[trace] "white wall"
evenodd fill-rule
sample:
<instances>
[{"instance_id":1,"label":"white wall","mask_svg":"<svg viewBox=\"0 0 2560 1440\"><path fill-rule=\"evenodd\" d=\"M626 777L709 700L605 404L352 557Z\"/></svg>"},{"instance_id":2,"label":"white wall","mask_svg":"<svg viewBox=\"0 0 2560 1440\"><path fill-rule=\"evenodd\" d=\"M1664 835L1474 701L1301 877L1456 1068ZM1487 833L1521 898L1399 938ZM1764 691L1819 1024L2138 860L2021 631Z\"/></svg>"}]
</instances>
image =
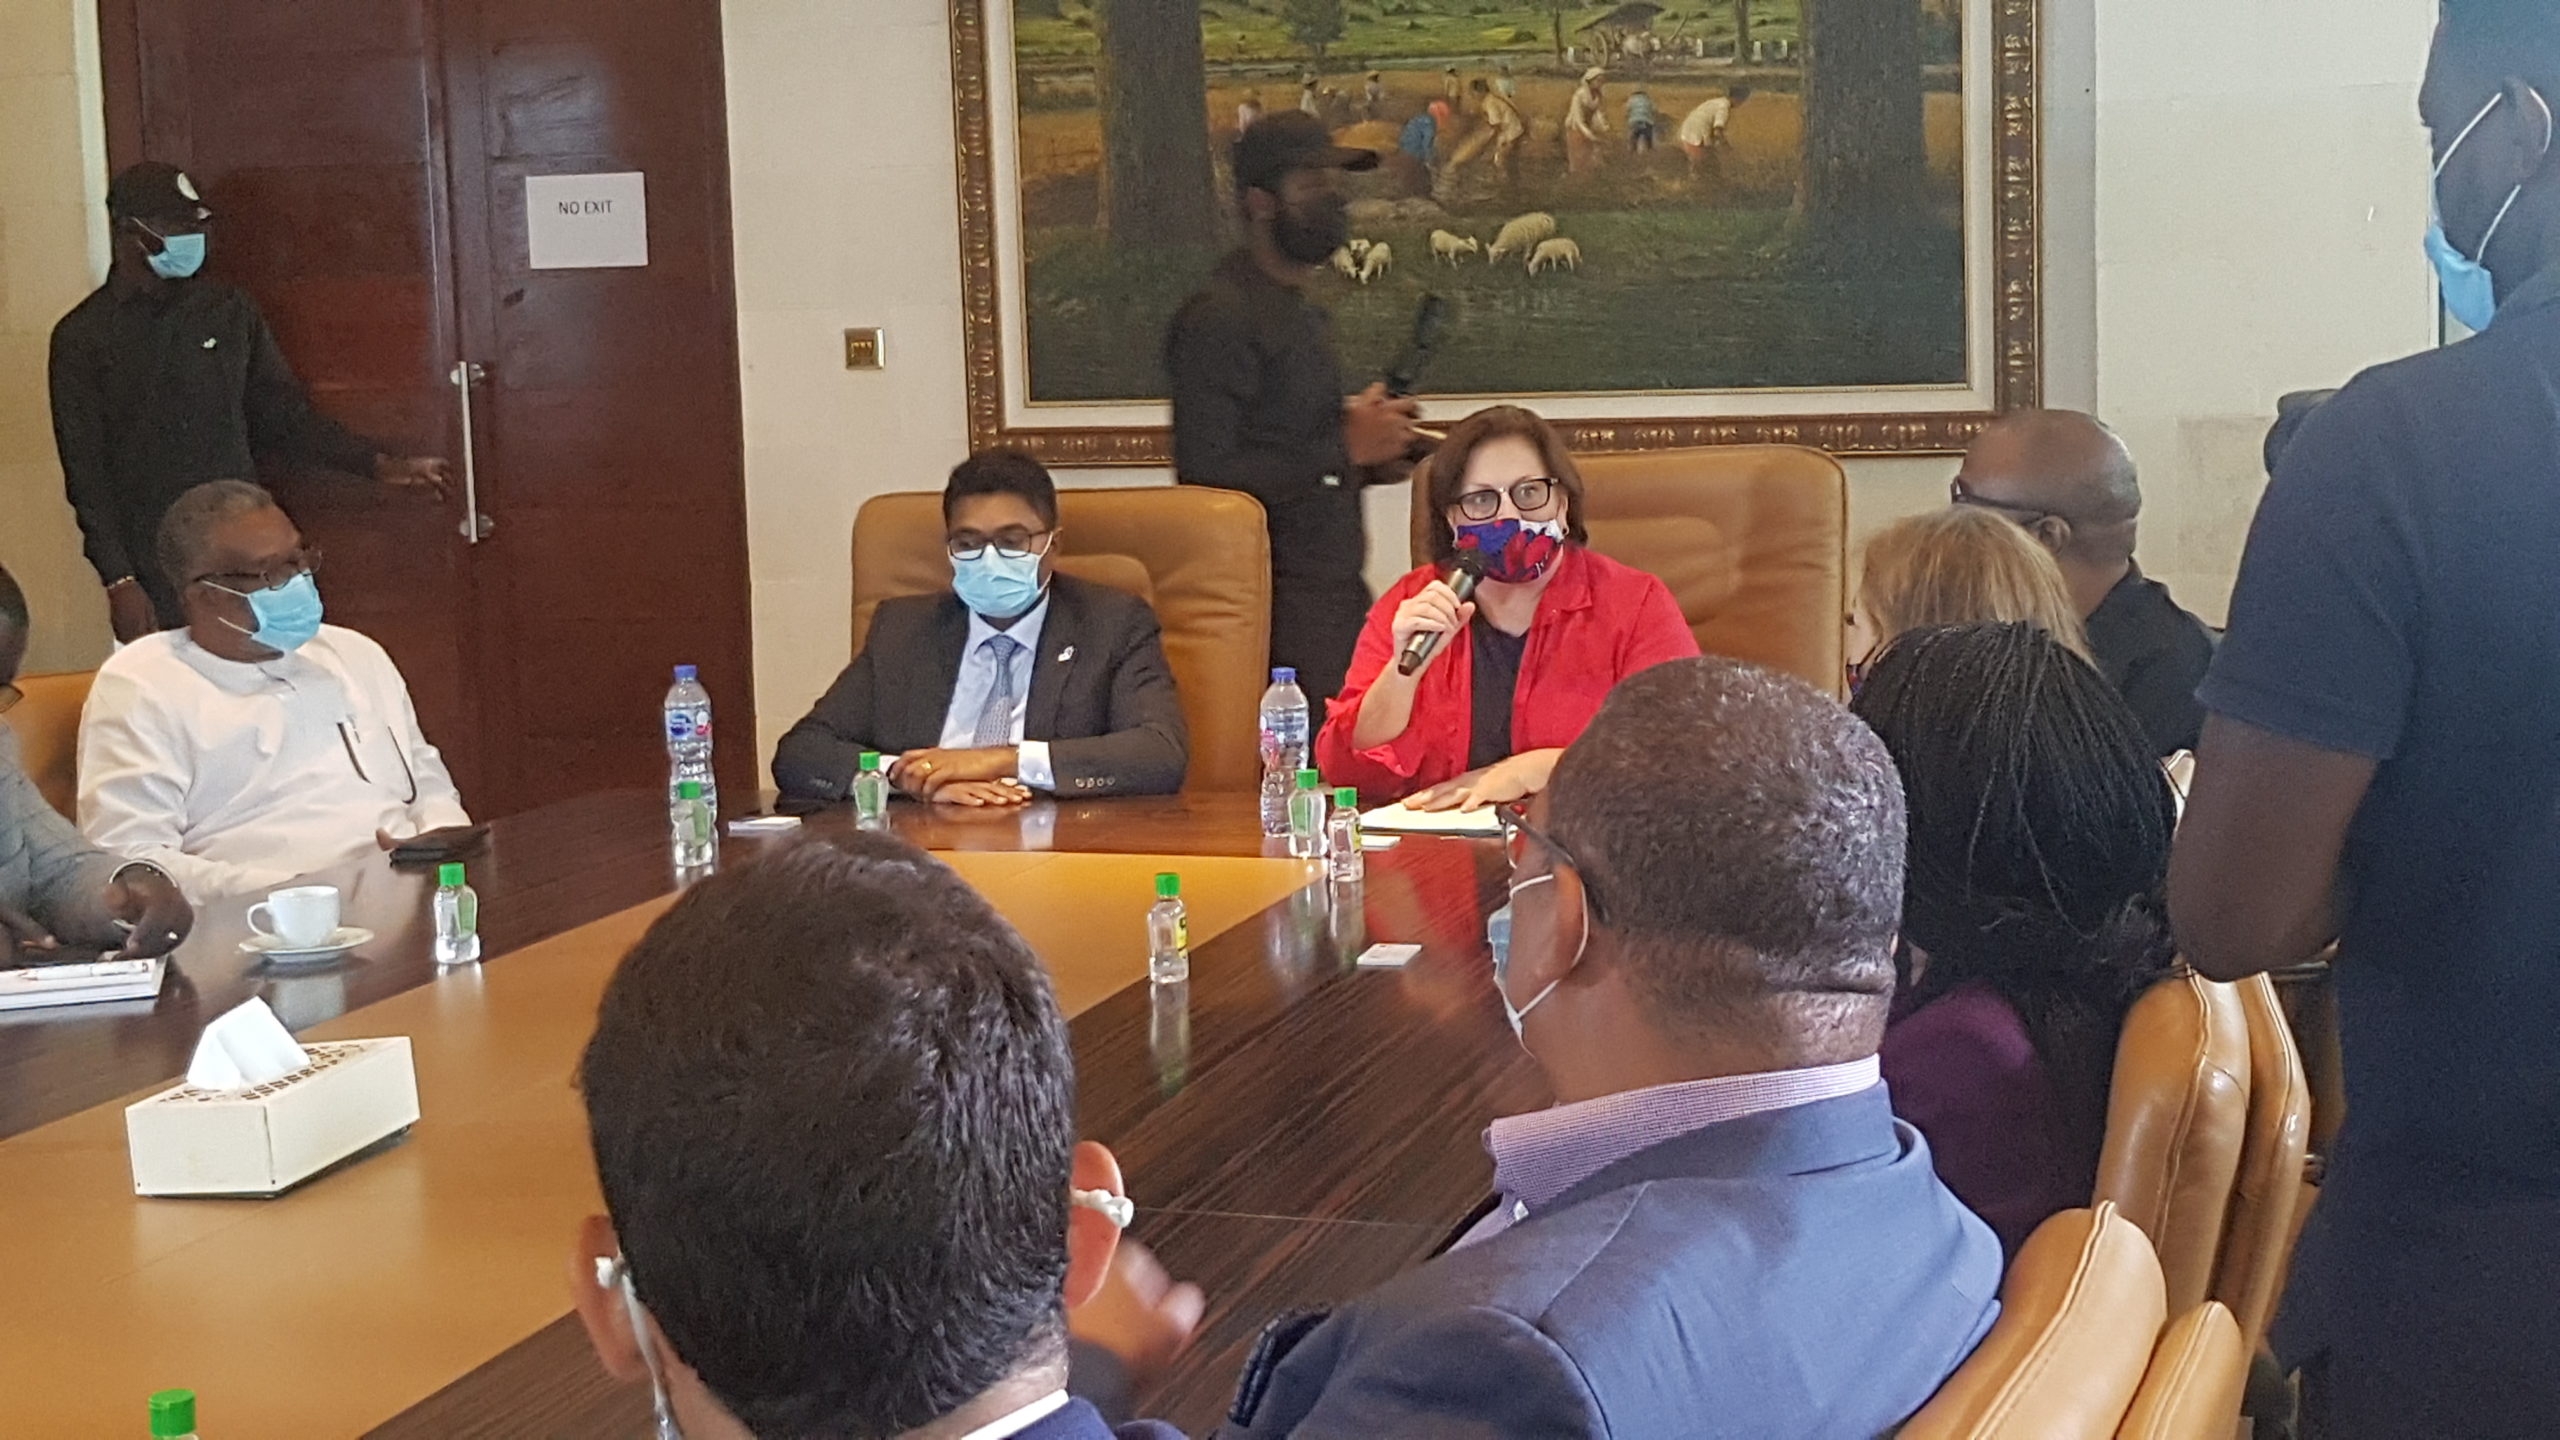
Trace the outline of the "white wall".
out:
<instances>
[{"instance_id":1,"label":"white wall","mask_svg":"<svg viewBox=\"0 0 2560 1440\"><path fill-rule=\"evenodd\" d=\"M2362 367L2433 343L2434 286L2419 244L2427 215L2428 151L2416 118L2416 92L2437 8L2431 0L2103 0L2097 5L2095 253L2098 410L2127 438L2143 470L2146 505L2139 556L2191 608L2218 622L2263 481L2262 441L2281 393L2337 386Z\"/></svg>"},{"instance_id":2,"label":"white wall","mask_svg":"<svg viewBox=\"0 0 2560 1440\"><path fill-rule=\"evenodd\" d=\"M46 381L46 357L52 324L96 284L104 269L103 138L93 6L83 0L0 0L0 560L27 590L35 628L26 666L29 673L89 667L105 654L108 642L103 594L83 558L54 453Z\"/></svg>"}]
</instances>

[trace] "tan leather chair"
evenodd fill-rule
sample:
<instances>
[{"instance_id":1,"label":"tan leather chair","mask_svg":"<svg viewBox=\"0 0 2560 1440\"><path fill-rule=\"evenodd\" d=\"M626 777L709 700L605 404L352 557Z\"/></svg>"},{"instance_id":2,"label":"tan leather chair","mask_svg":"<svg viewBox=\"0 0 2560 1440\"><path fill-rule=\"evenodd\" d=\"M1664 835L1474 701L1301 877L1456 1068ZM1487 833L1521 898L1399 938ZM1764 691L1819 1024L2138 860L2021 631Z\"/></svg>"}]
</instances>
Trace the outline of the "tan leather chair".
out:
<instances>
[{"instance_id":1,"label":"tan leather chair","mask_svg":"<svg viewBox=\"0 0 2560 1440\"><path fill-rule=\"evenodd\" d=\"M1243 493L1196 487L1162 487L1060 490L1059 572L1140 595L1155 608L1189 730L1188 791L1246 791L1259 782L1258 702L1266 685L1270 606L1268 537L1261 504ZM852 538L853 650L862 649L873 611L882 600L946 589L951 578L938 492L904 492L873 497L858 512Z\"/></svg>"},{"instance_id":2,"label":"tan leather chair","mask_svg":"<svg viewBox=\"0 0 2560 1440\"><path fill-rule=\"evenodd\" d=\"M1793 674L1836 696L1845 688L1847 481L1839 462L1821 451L1791 446L1713 446L1576 457L1588 491L1587 523L1593 550L1661 577L1678 601L1702 649ZM1413 486L1412 554L1416 566L1428 561L1430 531L1443 521L1427 507L1427 465L1417 469Z\"/></svg>"},{"instance_id":3,"label":"tan leather chair","mask_svg":"<svg viewBox=\"0 0 2560 1440\"><path fill-rule=\"evenodd\" d=\"M2153 1350L2150 1366L2117 1433L2117 1440L2233 1440L2238 1428L2250 1354L2231 1312L2218 1302L2207 1302L2171 1323Z\"/></svg>"},{"instance_id":4,"label":"tan leather chair","mask_svg":"<svg viewBox=\"0 0 2560 1440\"><path fill-rule=\"evenodd\" d=\"M17 683L25 698L6 714L5 723L16 733L22 762L44 799L67 818L75 818L77 781L76 768L78 730L85 703L95 677L94 670L18 677Z\"/></svg>"},{"instance_id":5,"label":"tan leather chair","mask_svg":"<svg viewBox=\"0 0 2560 1440\"><path fill-rule=\"evenodd\" d=\"M2166 1310L2161 1272L2149 1243L2140 1230L2103 1202L2093 1208L2062 1211L2038 1226L2012 1261L2001 1288L2002 1311L1980 1346L1898 1433L1898 1440L2107 1440L2115 1435L2149 1369Z\"/></svg>"},{"instance_id":6,"label":"tan leather chair","mask_svg":"<svg viewBox=\"0 0 2560 1440\"><path fill-rule=\"evenodd\" d=\"M2169 1308L2180 1315L2212 1296L2249 1114L2251 1067L2247 1021L2235 988L2188 974L2162 980L2133 1005L2119 1040L2095 1199L2112 1202L2152 1240L2165 1278Z\"/></svg>"},{"instance_id":7,"label":"tan leather chair","mask_svg":"<svg viewBox=\"0 0 2560 1440\"><path fill-rule=\"evenodd\" d=\"M2264 1335L2285 1284L2298 1212L2302 1205L2311 1116L2311 1094L2300 1055L2272 979L2262 973L2234 985L2248 1036L2250 1059L2249 1110L2226 1235L2213 1292L2232 1311L2246 1350L2254 1350Z\"/></svg>"}]
</instances>

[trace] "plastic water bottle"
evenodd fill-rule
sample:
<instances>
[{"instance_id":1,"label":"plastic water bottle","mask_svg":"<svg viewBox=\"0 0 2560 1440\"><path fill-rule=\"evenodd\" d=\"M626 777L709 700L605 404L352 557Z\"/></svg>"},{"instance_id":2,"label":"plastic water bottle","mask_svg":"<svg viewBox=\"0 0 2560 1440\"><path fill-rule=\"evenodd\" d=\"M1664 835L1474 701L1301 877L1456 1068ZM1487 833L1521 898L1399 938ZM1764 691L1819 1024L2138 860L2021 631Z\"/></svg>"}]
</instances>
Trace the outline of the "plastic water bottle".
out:
<instances>
[{"instance_id":1,"label":"plastic water bottle","mask_svg":"<svg viewBox=\"0 0 2560 1440\"><path fill-rule=\"evenodd\" d=\"M885 823L890 788L888 779L882 768L882 755L877 751L863 751L860 756L858 772L852 787L852 793L858 825L864 828L878 828Z\"/></svg>"},{"instance_id":2,"label":"plastic water bottle","mask_svg":"<svg viewBox=\"0 0 2560 1440\"><path fill-rule=\"evenodd\" d=\"M712 865L716 857L716 824L701 782L689 779L679 782L678 797L670 807L673 861L680 871Z\"/></svg>"},{"instance_id":3,"label":"plastic water bottle","mask_svg":"<svg viewBox=\"0 0 2560 1440\"><path fill-rule=\"evenodd\" d=\"M199 1440L196 1425L197 1398L194 1391L187 1389L170 1389L151 1394L148 1403L149 1434L156 1440Z\"/></svg>"},{"instance_id":4,"label":"plastic water bottle","mask_svg":"<svg viewBox=\"0 0 2560 1440\"><path fill-rule=\"evenodd\" d=\"M663 717L670 766L669 793L670 805L679 797L679 786L686 781L698 782L715 818L718 812L717 786L713 771L713 728L710 701L693 665L674 666L674 682L664 700Z\"/></svg>"},{"instance_id":5,"label":"plastic water bottle","mask_svg":"<svg viewBox=\"0 0 2560 1440\"><path fill-rule=\"evenodd\" d=\"M459 863L444 863L438 869L438 887L433 898L434 958L439 965L456 965L477 962L481 957L481 943L477 933L477 894L465 881L465 866Z\"/></svg>"},{"instance_id":6,"label":"plastic water bottle","mask_svg":"<svg viewBox=\"0 0 2560 1440\"><path fill-rule=\"evenodd\" d=\"M1155 877L1156 900L1148 912L1149 960L1150 981L1159 985L1187 982L1189 971L1187 910L1180 896L1179 874L1161 873Z\"/></svg>"},{"instance_id":7,"label":"plastic water bottle","mask_svg":"<svg viewBox=\"0 0 2560 1440\"><path fill-rule=\"evenodd\" d=\"M1296 787L1289 800L1289 850L1292 858L1319 859L1324 856L1327 835L1328 797L1322 788L1320 775L1313 768L1297 771Z\"/></svg>"},{"instance_id":8,"label":"plastic water bottle","mask_svg":"<svg viewBox=\"0 0 2560 1440\"><path fill-rule=\"evenodd\" d=\"M1289 808L1297 774L1306 763L1310 737L1310 706L1292 668L1282 667L1272 670L1272 682L1260 701L1260 742L1262 763L1261 814L1263 834L1276 837L1290 833Z\"/></svg>"},{"instance_id":9,"label":"plastic water bottle","mask_svg":"<svg viewBox=\"0 0 2560 1440\"><path fill-rule=\"evenodd\" d=\"M1363 877L1365 864L1360 837L1360 814L1356 789L1349 787L1335 789L1333 809L1326 826L1327 877L1333 881L1359 880Z\"/></svg>"}]
</instances>

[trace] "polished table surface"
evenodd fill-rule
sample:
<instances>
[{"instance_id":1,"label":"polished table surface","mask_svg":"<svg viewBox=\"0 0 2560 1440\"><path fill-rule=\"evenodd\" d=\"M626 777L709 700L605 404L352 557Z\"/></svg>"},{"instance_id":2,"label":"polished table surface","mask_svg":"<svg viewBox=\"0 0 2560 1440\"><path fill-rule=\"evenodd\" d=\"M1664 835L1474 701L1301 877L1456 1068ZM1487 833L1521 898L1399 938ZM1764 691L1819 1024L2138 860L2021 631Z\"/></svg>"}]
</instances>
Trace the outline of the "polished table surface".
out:
<instances>
[{"instance_id":1,"label":"polished table surface","mask_svg":"<svg viewBox=\"0 0 2560 1440\"><path fill-rule=\"evenodd\" d=\"M0 1208L19 1230L0 1250L0 1308L18 1341L0 1367L0 1433L88 1433L102 1416L120 1427L150 1387L186 1383L204 1391L206 1433L620 1436L644 1432L645 1397L605 1382L565 1310L566 1218L597 1208L568 1072L605 974L674 888L655 794L597 796L503 822L474 868L491 960L440 980L425 950L426 879L363 865L331 878L348 888L350 919L380 933L353 961L316 975L270 972L237 953L241 903L211 907L157 1004L51 1012L0 1025L0 1137ZM1082 1131L1119 1151L1142 1211L1135 1232L1213 1299L1199 1341L1146 1405L1197 1433L1215 1423L1252 1334L1277 1311L1353 1295L1429 1253L1483 1196L1490 1170L1476 1137L1486 1118L1541 1103L1541 1084L1511 1041L1486 985L1481 916L1499 897L1499 861L1488 844L1415 838L1369 856L1366 885L1334 886L1266 853L1249 796L1048 803L1020 813L892 812L897 829L951 859L1039 948L1074 1019ZM129 1195L118 1104L177 1075L204 1021L255 993L314 1036L408 1033L417 1049L426 1116L411 1141L276 1202L141 1201ZM1147 986L1138 919L1157 865L1184 871L1198 937L1188 986ZM1421 942L1425 952L1403 971L1354 971L1349 960L1373 939ZM721 863L740 864L777 841L730 839Z\"/></svg>"}]
</instances>

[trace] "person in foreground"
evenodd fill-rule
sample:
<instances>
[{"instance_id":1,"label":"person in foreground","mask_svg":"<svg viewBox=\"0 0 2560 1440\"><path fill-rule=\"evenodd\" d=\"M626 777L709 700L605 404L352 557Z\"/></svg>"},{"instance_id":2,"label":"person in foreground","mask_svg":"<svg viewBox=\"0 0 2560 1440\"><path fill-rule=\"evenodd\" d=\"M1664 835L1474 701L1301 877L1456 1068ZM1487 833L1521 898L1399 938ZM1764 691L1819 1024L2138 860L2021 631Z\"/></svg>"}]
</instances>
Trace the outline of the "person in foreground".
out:
<instances>
[{"instance_id":1,"label":"person in foreground","mask_svg":"<svg viewBox=\"0 0 2560 1440\"><path fill-rule=\"evenodd\" d=\"M2209 715L2172 868L2171 907L2184 952L2201 972L2227 979L2311 959L2333 940L2347 1110L2272 1339L2280 1360L2301 1367L2306 1421L2333 1436L2549 1436L2560 1403L2560 953L2560 568L2560 494L2552 458L2560 452L2560 10L2538 0L2452 0L2444 6L2419 105L2434 145L2439 226L2428 242L2448 305L2478 336L2365 372L2309 416L2282 455L2247 541L2226 638L2201 693Z\"/></svg>"},{"instance_id":2,"label":"person in foreground","mask_svg":"<svg viewBox=\"0 0 2560 1440\"><path fill-rule=\"evenodd\" d=\"M1625 680L1556 767L1550 788L1508 818L1513 926L1493 969L1500 1001L1560 1103L1548 1111L1498 1120L1489 1131L1498 1203L1452 1250L1330 1314L1245 1391L1234 1418L1236 1436L1681 1437L1878 1436L1906 1420L1968 1355L1996 1317L2000 1244L1937 1178L1925 1139L1894 1118L1876 1059L1892 991L1904 859L1902 794L1889 754L1866 727L1803 682L1720 658L1673 660Z\"/></svg>"},{"instance_id":3,"label":"person in foreground","mask_svg":"<svg viewBox=\"0 0 2560 1440\"><path fill-rule=\"evenodd\" d=\"M471 822L439 753L422 733L400 671L377 643L356 631L325 624L315 576L320 558L264 489L236 479L197 486L172 505L158 535L158 561L185 610L186 628L151 634L122 648L100 668L80 725L78 806L81 828L94 844L169 872L198 904L409 844L467 843Z\"/></svg>"},{"instance_id":4,"label":"person in foreground","mask_svg":"<svg viewBox=\"0 0 2560 1440\"><path fill-rule=\"evenodd\" d=\"M1318 764L1326 775L1377 800L1404 798L1420 809L1475 808L1521 798L1542 789L1558 758L1621 679L1662 661L1698 655L1698 645L1675 600L1660 580L1588 549L1583 481L1558 432L1522 407L1495 405L1454 425L1426 468L1429 506L1442 522L1432 533L1432 562L1403 577L1369 612L1346 683L1317 739ZM1397 663L1409 641L1427 633L1441 642L1417 674L1401 675ZM1476 566L1481 578L1471 600L1461 602L1447 578L1460 563Z\"/></svg>"},{"instance_id":5,"label":"person in foreground","mask_svg":"<svg viewBox=\"0 0 2560 1440\"><path fill-rule=\"evenodd\" d=\"M85 844L73 827L46 802L22 766L15 732L0 724L0 947L0 969L52 960L95 961L103 950L116 960L161 956L176 948L192 928L192 909L172 879L153 864L124 861ZM0 568L0 714L21 699L15 683L29 640L30 616L23 590L5 568Z\"/></svg>"},{"instance_id":6,"label":"person in foreground","mask_svg":"<svg viewBox=\"0 0 2560 1440\"><path fill-rule=\"evenodd\" d=\"M1896 1112L1926 1135L1941 1178L2014 1252L2038 1224L2060 1210L2090 1203L2104 1134L2117 1037L2133 999L2172 968L2175 949L2166 925L2165 883L2174 820L2169 785L2134 716L2100 674L2037 625L2017 623L1915 631L1900 637L1871 671L1852 708L1882 738L1901 774L1908 812L1909 862L1901 916L1905 975L1880 1055Z\"/></svg>"},{"instance_id":7,"label":"person in foreground","mask_svg":"<svg viewBox=\"0 0 2560 1440\"><path fill-rule=\"evenodd\" d=\"M1059 527L1055 484L1040 463L1015 450L990 450L971 456L952 471L942 501L954 588L938 594L891 599L878 606L864 648L815 706L779 742L772 769L782 796L834 802L848 796L864 750L882 753L893 782L918 799L973 806L1020 805L1036 791L1086 796L1172 793L1180 788L1188 758L1187 728L1151 606L1134 595L1055 573Z\"/></svg>"},{"instance_id":8,"label":"person in foreground","mask_svg":"<svg viewBox=\"0 0 2560 1440\"><path fill-rule=\"evenodd\" d=\"M1074 1141L1075 1076L1067 1032L1041 961L958 875L892 836L857 832L803 844L697 883L626 955L608 986L578 1075L607 1212L584 1221L575 1243L571 1278L578 1312L608 1373L656 1389L660 1440L853 1436L953 1440L1101 1440L1114 1434L1086 1402L1068 1399L1066 1310L1099 1290L1129 1211L1110 1151ZM1121 1440L1180 1440L1170 1426L1124 1425ZM1170 1298L1196 1321L1196 1290Z\"/></svg>"},{"instance_id":9,"label":"person in foreground","mask_svg":"<svg viewBox=\"0 0 2560 1440\"><path fill-rule=\"evenodd\" d=\"M1881 530L1867 542L1848 623L1849 684L1854 695L1870 667L1902 633L1924 627L2022 621L2038 624L2074 654L2087 658L2086 636L2058 565L2025 531L1982 508L1952 507L1907 517Z\"/></svg>"},{"instance_id":10,"label":"person in foreground","mask_svg":"<svg viewBox=\"0 0 2560 1440\"><path fill-rule=\"evenodd\" d=\"M2055 556L2085 628L2090 657L2133 709L2158 757L2195 747L2204 714L2194 694L2213 656L2214 638L2202 621L2177 605L2163 585L2144 576L2133 558L2141 496L2134 460L2114 432L2089 415L2067 410L2026 410L2005 415L1989 424L1969 448L1951 488L1951 502L2001 513L2024 527Z\"/></svg>"}]
</instances>

